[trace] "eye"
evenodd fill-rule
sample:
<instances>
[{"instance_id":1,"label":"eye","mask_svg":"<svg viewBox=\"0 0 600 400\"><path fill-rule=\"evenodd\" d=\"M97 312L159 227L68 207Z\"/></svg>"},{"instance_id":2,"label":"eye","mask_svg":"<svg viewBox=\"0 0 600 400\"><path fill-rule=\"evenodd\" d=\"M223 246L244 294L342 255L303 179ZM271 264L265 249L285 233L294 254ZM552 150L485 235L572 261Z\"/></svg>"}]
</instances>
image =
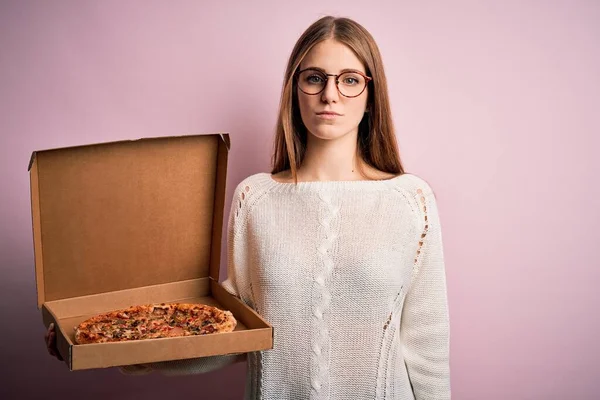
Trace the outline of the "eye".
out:
<instances>
[{"instance_id":1,"label":"eye","mask_svg":"<svg viewBox=\"0 0 600 400\"><path fill-rule=\"evenodd\" d=\"M319 84L323 82L325 82L324 81L323 77L319 74L314 73L306 77L306 81L309 83L315 84Z\"/></svg>"},{"instance_id":2,"label":"eye","mask_svg":"<svg viewBox=\"0 0 600 400\"><path fill-rule=\"evenodd\" d=\"M355 74L344 74L342 77L341 81L344 85L353 86L361 83L362 81L361 77Z\"/></svg>"}]
</instances>

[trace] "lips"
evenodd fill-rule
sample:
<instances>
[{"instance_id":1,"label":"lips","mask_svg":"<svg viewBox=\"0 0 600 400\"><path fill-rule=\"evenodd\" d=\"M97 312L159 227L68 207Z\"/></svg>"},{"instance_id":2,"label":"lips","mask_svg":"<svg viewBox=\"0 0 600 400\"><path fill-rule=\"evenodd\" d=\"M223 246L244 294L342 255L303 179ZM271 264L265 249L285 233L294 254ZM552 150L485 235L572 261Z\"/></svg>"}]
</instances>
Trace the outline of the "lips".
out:
<instances>
[{"instance_id":1,"label":"lips","mask_svg":"<svg viewBox=\"0 0 600 400\"><path fill-rule=\"evenodd\" d=\"M317 112L317 115L330 115L341 116L341 114L335 112L329 111L326 111L322 112Z\"/></svg>"}]
</instances>

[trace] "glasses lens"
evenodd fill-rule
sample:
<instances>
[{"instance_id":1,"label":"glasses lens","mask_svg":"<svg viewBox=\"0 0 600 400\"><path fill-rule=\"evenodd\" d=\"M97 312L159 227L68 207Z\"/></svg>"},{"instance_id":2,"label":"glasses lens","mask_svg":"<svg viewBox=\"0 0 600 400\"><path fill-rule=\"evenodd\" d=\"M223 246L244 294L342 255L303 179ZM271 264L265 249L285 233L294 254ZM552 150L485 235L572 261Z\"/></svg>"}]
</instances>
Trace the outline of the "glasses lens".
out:
<instances>
[{"instance_id":1,"label":"glasses lens","mask_svg":"<svg viewBox=\"0 0 600 400\"><path fill-rule=\"evenodd\" d=\"M366 83L365 78L361 75L357 73L351 72L347 72L340 75L338 79L339 83L338 84L339 91L345 96L352 97L357 96L364 90Z\"/></svg>"},{"instance_id":2,"label":"glasses lens","mask_svg":"<svg viewBox=\"0 0 600 400\"><path fill-rule=\"evenodd\" d=\"M308 94L316 94L320 92L324 87L327 81L326 76L322 73L316 70L305 70L299 74L298 81L299 88L304 92Z\"/></svg>"}]
</instances>

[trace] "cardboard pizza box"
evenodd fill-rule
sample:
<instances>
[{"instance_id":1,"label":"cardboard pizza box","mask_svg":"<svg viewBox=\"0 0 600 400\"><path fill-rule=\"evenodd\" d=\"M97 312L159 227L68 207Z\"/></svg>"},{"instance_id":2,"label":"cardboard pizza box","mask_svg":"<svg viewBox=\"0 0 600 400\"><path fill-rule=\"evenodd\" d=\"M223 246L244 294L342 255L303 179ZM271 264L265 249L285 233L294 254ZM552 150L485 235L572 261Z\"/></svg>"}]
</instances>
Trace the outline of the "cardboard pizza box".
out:
<instances>
[{"instance_id":1,"label":"cardboard pizza box","mask_svg":"<svg viewBox=\"0 0 600 400\"><path fill-rule=\"evenodd\" d=\"M58 349L71 371L272 349L274 329L248 306L224 290L219 281L220 261L226 190L227 160L230 143L228 133L186 136L149 138L38 151L34 152L29 163L35 268L38 304L46 327L52 322L56 325ZM97 344L74 344L74 327L86 319L97 314L133 305L165 302L199 302L232 311L239 324L233 332L206 335Z\"/></svg>"}]
</instances>

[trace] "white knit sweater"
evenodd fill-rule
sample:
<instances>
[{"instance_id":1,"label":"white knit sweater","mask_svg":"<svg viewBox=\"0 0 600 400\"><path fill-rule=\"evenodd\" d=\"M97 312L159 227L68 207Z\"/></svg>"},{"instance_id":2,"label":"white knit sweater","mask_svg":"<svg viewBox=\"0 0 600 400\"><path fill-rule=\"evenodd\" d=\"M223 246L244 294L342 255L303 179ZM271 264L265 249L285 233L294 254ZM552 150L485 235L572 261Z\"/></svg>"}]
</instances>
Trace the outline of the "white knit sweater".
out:
<instances>
[{"instance_id":1,"label":"white knit sweater","mask_svg":"<svg viewBox=\"0 0 600 400\"><path fill-rule=\"evenodd\" d=\"M317 399L345 400L374 399L401 400L450 400L449 347L449 319L441 229L436 200L431 187L415 174L404 174L388 180L281 183L276 181L266 172L247 177L235 190L228 226L228 277L223 283L224 287L262 315L274 328L274 346L272 350L249 353L246 398L254 400ZM170 374L206 372L234 362L237 356L216 356L182 361L150 364L152 368Z\"/></svg>"}]
</instances>

